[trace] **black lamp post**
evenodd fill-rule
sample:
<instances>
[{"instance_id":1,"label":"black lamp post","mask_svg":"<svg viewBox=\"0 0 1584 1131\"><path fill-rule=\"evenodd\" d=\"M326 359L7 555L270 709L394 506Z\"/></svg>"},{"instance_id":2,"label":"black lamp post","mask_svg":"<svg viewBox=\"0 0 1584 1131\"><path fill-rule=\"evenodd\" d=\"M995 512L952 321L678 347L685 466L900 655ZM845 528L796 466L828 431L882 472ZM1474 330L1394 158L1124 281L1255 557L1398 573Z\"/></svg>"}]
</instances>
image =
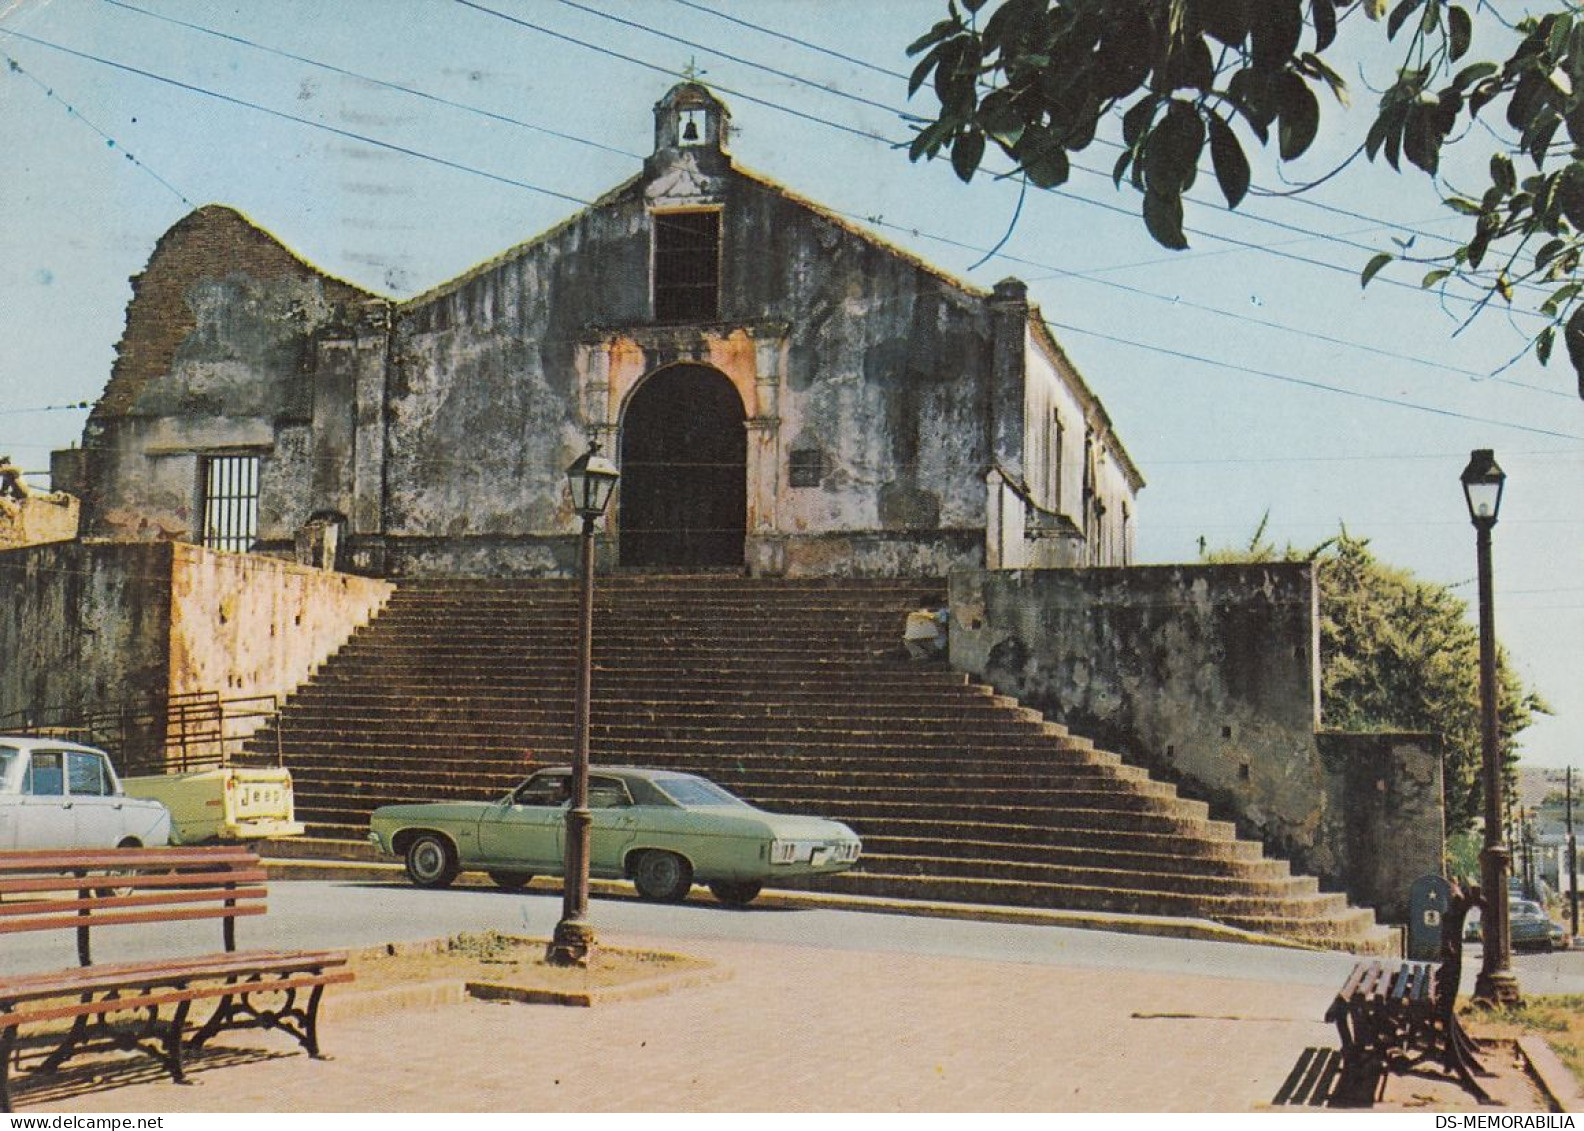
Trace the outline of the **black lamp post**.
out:
<instances>
[{"instance_id":1,"label":"black lamp post","mask_svg":"<svg viewBox=\"0 0 1584 1131\"><path fill-rule=\"evenodd\" d=\"M1475 999L1489 1005L1521 1005L1519 986L1511 968L1508 893L1510 853L1502 838L1503 784L1497 713L1496 659L1491 572L1491 531L1497 521L1505 479L1491 449L1474 450L1461 478L1470 517L1477 532L1482 760L1485 799L1484 842L1481 857L1484 904L1482 921L1483 963L1475 985Z\"/></svg>"},{"instance_id":2,"label":"black lamp post","mask_svg":"<svg viewBox=\"0 0 1584 1131\"><path fill-rule=\"evenodd\" d=\"M587 918L589 879L589 842L591 815L588 806L589 733L591 690L594 557L594 523L604 512L620 475L614 463L598 454L598 442L591 442L587 451L568 467L567 474L574 509L582 520L580 546L580 592L579 653L575 710L572 795L566 817L564 894L562 914L547 952L547 961L556 965L585 965L596 938Z\"/></svg>"}]
</instances>

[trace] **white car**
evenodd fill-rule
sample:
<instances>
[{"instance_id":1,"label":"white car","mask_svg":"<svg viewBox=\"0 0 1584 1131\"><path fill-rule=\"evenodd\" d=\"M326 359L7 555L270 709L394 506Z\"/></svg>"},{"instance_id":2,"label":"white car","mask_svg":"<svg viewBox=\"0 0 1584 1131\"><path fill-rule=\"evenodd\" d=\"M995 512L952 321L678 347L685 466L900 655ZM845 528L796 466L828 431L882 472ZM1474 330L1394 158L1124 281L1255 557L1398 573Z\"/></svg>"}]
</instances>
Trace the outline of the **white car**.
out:
<instances>
[{"instance_id":1,"label":"white car","mask_svg":"<svg viewBox=\"0 0 1584 1131\"><path fill-rule=\"evenodd\" d=\"M109 757L101 750L55 739L0 735L0 850L20 850L74 848L157 847L169 843L171 815L160 802L125 796Z\"/></svg>"}]
</instances>

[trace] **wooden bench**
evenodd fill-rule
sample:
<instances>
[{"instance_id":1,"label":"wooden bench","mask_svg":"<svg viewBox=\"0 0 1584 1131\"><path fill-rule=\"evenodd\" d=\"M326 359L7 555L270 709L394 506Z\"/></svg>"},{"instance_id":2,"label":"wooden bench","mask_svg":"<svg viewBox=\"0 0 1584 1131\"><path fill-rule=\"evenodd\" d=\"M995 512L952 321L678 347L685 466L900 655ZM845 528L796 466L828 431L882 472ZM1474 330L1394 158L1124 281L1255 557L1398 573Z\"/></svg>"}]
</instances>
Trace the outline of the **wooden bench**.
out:
<instances>
[{"instance_id":1,"label":"wooden bench","mask_svg":"<svg viewBox=\"0 0 1584 1131\"><path fill-rule=\"evenodd\" d=\"M1430 1061L1438 1064L1483 1104L1491 1098L1474 1077L1491 1075L1479 1063L1476 1042L1466 1033L1454 1012L1462 966L1462 931L1469 910L1480 902L1478 888L1465 895L1455 887L1441 929L1441 963L1362 961L1355 965L1324 1016L1335 1024L1342 1040L1341 1069L1332 1101L1349 1106L1369 1106L1378 1099L1388 1073L1405 1074Z\"/></svg>"},{"instance_id":2,"label":"wooden bench","mask_svg":"<svg viewBox=\"0 0 1584 1131\"><path fill-rule=\"evenodd\" d=\"M313 1057L319 1057L318 1009L325 986L353 979L344 954L287 950L237 951L236 919L266 913L266 875L255 852L225 847L0 852L0 935L27 932L70 932L75 938L77 966L40 972L0 974L0 1111L11 1112L10 1075L23 1026L46 1026L38 1042L53 1047L34 1071L52 1072L78 1053L115 1048L153 1054L175 1081L184 1082L183 1051L200 1047L222 1029L275 1028L293 1035ZM111 928L175 923L220 919L223 949L210 953L96 964L92 951L93 933ZM190 1035L186 1033L193 1004L213 1000L213 1012Z\"/></svg>"}]
</instances>

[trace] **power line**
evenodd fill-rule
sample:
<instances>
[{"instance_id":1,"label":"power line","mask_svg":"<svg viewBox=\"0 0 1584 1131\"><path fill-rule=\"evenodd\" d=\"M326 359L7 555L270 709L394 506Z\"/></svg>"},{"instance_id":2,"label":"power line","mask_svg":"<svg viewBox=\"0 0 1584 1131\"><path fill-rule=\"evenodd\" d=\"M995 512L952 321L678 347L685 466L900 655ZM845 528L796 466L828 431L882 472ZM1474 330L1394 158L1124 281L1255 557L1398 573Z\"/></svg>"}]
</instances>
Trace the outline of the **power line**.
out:
<instances>
[{"instance_id":1,"label":"power line","mask_svg":"<svg viewBox=\"0 0 1584 1131\"><path fill-rule=\"evenodd\" d=\"M256 42L248 38L154 12L120 0L100 0L106 4L130 12L330 72L410 95L438 104L461 110L538 133L592 147L616 155L641 160L643 155L579 136L566 133L481 107L459 102L407 85L373 77L367 74Z\"/></svg>"},{"instance_id":2,"label":"power line","mask_svg":"<svg viewBox=\"0 0 1584 1131\"><path fill-rule=\"evenodd\" d=\"M276 48L241 36L153 12L122 0L101 0L107 5L340 75L411 95L445 106L640 161L642 155L433 94L410 86L379 79L357 71ZM998 256L1004 260L1052 272L1061 277L1076 278L1170 304L1358 350L1476 379L1486 379L1487 373L1441 365L1425 358L1380 348L1143 289L1092 275L1002 253ZM567 6L706 51L711 51L744 65L759 66L751 60L723 53L701 44L652 29L640 23L600 12L574 0L559 0ZM871 219L870 223L914 234L950 246L983 253L989 250L941 236ZM885 104L847 94L790 73L771 69L771 73L891 111ZM1565 398L1570 394L1517 382L1510 384Z\"/></svg>"},{"instance_id":3,"label":"power line","mask_svg":"<svg viewBox=\"0 0 1584 1131\"><path fill-rule=\"evenodd\" d=\"M677 74L674 70L489 7L474 0L453 0L458 4L524 28L576 46L670 76ZM737 98L895 149L903 148L907 143L800 110L713 82L712 88ZM1184 225L1183 232L1289 261L1317 267L1356 279L1359 273L1355 268L1278 250L1271 246ZM1132 209L1082 196L1068 189L1042 188L1048 194L1122 215L1136 223L1138 214ZM1331 236L1251 213L1234 211L1221 206L1219 210L1232 217L1263 223L1319 240L1335 240ZM1382 275L1374 281L1418 295L1425 293L1420 286ZM1481 300L1449 294L1444 299L1468 306L1477 306ZM1538 313L1522 310L1511 312L1517 316L1542 318ZM1109 179L1111 175L1076 165L1084 171ZM1349 244L1361 250L1374 251L1367 245ZM1400 229L1400 225L1382 224Z\"/></svg>"},{"instance_id":4,"label":"power line","mask_svg":"<svg viewBox=\"0 0 1584 1131\"><path fill-rule=\"evenodd\" d=\"M1533 426L1498 420L1346 388L1308 379L1209 358L1164 346L1159 346L1046 319L1045 324L1049 327L1147 351L1310 389L1335 393L1376 403L1412 409L1440 416L1569 440L1584 441L1584 436L1545 429Z\"/></svg>"},{"instance_id":5,"label":"power line","mask_svg":"<svg viewBox=\"0 0 1584 1131\"><path fill-rule=\"evenodd\" d=\"M492 173L455 161L290 114L88 53L69 48L17 31L7 31L11 36L82 59L218 100L377 147L405 154L462 172L473 173L501 183L569 201L585 207L593 203L585 199L520 180ZM1568 439L1584 439L1574 435L1489 419L1371 394L1360 393L1319 382L1216 361L1110 336L1076 327L1069 327L1072 331L1186 359L1306 387L1330 391L1445 416L1475 421ZM460 4L487 12L493 11L467 0L455 0ZM524 22L504 16L513 23Z\"/></svg>"},{"instance_id":6,"label":"power line","mask_svg":"<svg viewBox=\"0 0 1584 1131\"><path fill-rule=\"evenodd\" d=\"M379 148L400 153L459 171L475 174L497 182L584 206L590 205L592 201L528 182L494 173L435 155L274 109L254 102L221 93L89 53L70 48L16 30L6 29L4 34L33 44L203 96L208 97Z\"/></svg>"},{"instance_id":7,"label":"power line","mask_svg":"<svg viewBox=\"0 0 1584 1131\"><path fill-rule=\"evenodd\" d=\"M672 0L672 2L821 54L830 56L893 79L907 81L910 76L861 58L843 54L790 34L709 8L692 0ZM1416 224L1434 221L1399 222L1373 216L1300 195L1285 197L1306 206L1344 217L1360 220L1378 228L1392 228L1410 235L1456 243L1452 238L1416 229ZM1096 144L1119 150L1124 149L1123 145L1110 139L1097 137ZM1274 190L1255 185L1252 189L1274 194ZM1205 174L1212 171L1201 169Z\"/></svg>"},{"instance_id":8,"label":"power line","mask_svg":"<svg viewBox=\"0 0 1584 1131\"><path fill-rule=\"evenodd\" d=\"M58 95L53 87L45 83L25 69L8 54L0 51L0 59L3 59L11 72L20 75L32 83L48 98L64 108L67 114L103 139L110 149L119 151L125 159L133 164L174 195L190 208L196 207L190 199L170 182L118 142L118 140L80 112L74 105Z\"/></svg>"}]
</instances>

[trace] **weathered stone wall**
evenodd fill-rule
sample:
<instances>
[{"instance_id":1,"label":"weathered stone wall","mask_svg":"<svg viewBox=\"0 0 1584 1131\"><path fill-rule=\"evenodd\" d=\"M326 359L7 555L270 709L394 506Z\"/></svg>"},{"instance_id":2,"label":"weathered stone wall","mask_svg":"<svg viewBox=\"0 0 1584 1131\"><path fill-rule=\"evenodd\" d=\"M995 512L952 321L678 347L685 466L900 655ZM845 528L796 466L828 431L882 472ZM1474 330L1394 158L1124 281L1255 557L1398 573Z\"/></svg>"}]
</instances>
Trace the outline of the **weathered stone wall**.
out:
<instances>
[{"instance_id":1,"label":"weathered stone wall","mask_svg":"<svg viewBox=\"0 0 1584 1131\"><path fill-rule=\"evenodd\" d=\"M63 492L36 492L19 499L0 496L0 550L73 539L77 536L79 524L79 502L77 498Z\"/></svg>"},{"instance_id":2,"label":"weathered stone wall","mask_svg":"<svg viewBox=\"0 0 1584 1131\"><path fill-rule=\"evenodd\" d=\"M962 572L951 577L951 663L1119 754L1211 804L1214 811L1306 874L1395 920L1412 878L1440 870L1444 837L1439 750L1427 736L1320 734L1318 620L1313 568L1305 562L1272 564Z\"/></svg>"},{"instance_id":3,"label":"weathered stone wall","mask_svg":"<svg viewBox=\"0 0 1584 1131\"><path fill-rule=\"evenodd\" d=\"M123 703L147 704L170 694L215 690L223 698L283 694L299 684L381 606L393 587L386 582L344 575L246 555L223 554L171 543L74 542L0 552L0 702L0 717L29 712L43 720L56 711L101 711Z\"/></svg>"},{"instance_id":4,"label":"weathered stone wall","mask_svg":"<svg viewBox=\"0 0 1584 1131\"><path fill-rule=\"evenodd\" d=\"M1408 891L1414 880L1426 874L1444 875L1444 818L1440 741L1434 735L1393 733L1363 734L1321 731L1316 739L1325 775L1326 801L1322 837L1338 857L1337 868L1347 877L1346 888L1354 902L1374 908L1383 922L1406 922Z\"/></svg>"},{"instance_id":5,"label":"weathered stone wall","mask_svg":"<svg viewBox=\"0 0 1584 1131\"><path fill-rule=\"evenodd\" d=\"M200 463L204 454L255 454L262 457L259 537L290 542L301 507L314 485L308 461L276 460L277 431L312 422L315 400L314 338L324 329L357 321L372 296L318 272L230 208L209 205L185 217L163 237L144 272L133 280L134 296L109 384L89 417L73 488L86 494L85 535L143 540L201 540Z\"/></svg>"},{"instance_id":6,"label":"weathered stone wall","mask_svg":"<svg viewBox=\"0 0 1584 1131\"><path fill-rule=\"evenodd\" d=\"M0 716L16 718L23 711L45 720L51 710L110 705L164 692L169 666L168 634L172 548L169 544L65 543L0 552L0 679Z\"/></svg>"},{"instance_id":7,"label":"weathered stone wall","mask_svg":"<svg viewBox=\"0 0 1584 1131\"><path fill-rule=\"evenodd\" d=\"M1324 874L1331 870L1330 852L1321 839L1325 777L1313 739L1318 719L1318 640L1312 567L1287 563L1257 566L1180 566L959 573L951 576L951 663L1171 780L1230 815L1274 850Z\"/></svg>"},{"instance_id":8,"label":"weathered stone wall","mask_svg":"<svg viewBox=\"0 0 1584 1131\"><path fill-rule=\"evenodd\" d=\"M390 583L255 556L212 552L190 545L175 545L170 584L169 694L217 690L223 698L282 696L296 688L359 627L367 623L394 590Z\"/></svg>"}]
</instances>

